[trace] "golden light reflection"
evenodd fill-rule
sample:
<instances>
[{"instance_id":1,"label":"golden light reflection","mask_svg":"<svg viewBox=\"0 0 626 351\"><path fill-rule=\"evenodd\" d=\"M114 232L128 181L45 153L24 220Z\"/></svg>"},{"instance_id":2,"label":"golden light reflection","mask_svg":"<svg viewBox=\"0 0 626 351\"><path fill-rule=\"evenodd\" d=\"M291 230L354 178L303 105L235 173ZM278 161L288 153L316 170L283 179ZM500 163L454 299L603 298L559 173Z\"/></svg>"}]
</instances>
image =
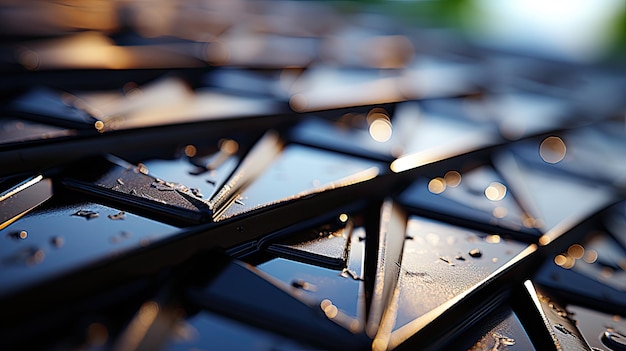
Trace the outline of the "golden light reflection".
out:
<instances>
[{"instance_id":1,"label":"golden light reflection","mask_svg":"<svg viewBox=\"0 0 626 351\"><path fill-rule=\"evenodd\" d=\"M339 218L340 222L345 223L349 218L347 214L343 213L339 215Z\"/></svg>"},{"instance_id":2,"label":"golden light reflection","mask_svg":"<svg viewBox=\"0 0 626 351\"><path fill-rule=\"evenodd\" d=\"M485 190L485 195L489 200L494 201L499 201L503 199L505 197L507 189L504 185L498 182L492 182Z\"/></svg>"},{"instance_id":3,"label":"golden light reflection","mask_svg":"<svg viewBox=\"0 0 626 351\"><path fill-rule=\"evenodd\" d=\"M567 251L568 255L574 258L575 259L579 259L583 257L585 251L584 247L579 244L574 244L569 247Z\"/></svg>"},{"instance_id":4,"label":"golden light reflection","mask_svg":"<svg viewBox=\"0 0 626 351\"><path fill-rule=\"evenodd\" d=\"M380 142L385 142L391 139L392 133L392 126L388 112L385 109L377 107L370 110L367 116L367 121L369 125L369 131L370 135L375 141Z\"/></svg>"},{"instance_id":5,"label":"golden light reflection","mask_svg":"<svg viewBox=\"0 0 626 351\"><path fill-rule=\"evenodd\" d=\"M492 214L495 217L500 219L506 217L508 213L507 209L503 207L500 206L493 209Z\"/></svg>"},{"instance_id":6,"label":"golden light reflection","mask_svg":"<svg viewBox=\"0 0 626 351\"><path fill-rule=\"evenodd\" d=\"M437 177L435 178L430 180L428 184L428 188L431 193L438 194L442 193L446 188L446 183L444 179L445 178Z\"/></svg>"},{"instance_id":7,"label":"golden light reflection","mask_svg":"<svg viewBox=\"0 0 626 351\"><path fill-rule=\"evenodd\" d=\"M137 173L140 173L146 175L150 172L149 171L146 165L142 163L138 163L134 170L136 174Z\"/></svg>"},{"instance_id":8,"label":"golden light reflection","mask_svg":"<svg viewBox=\"0 0 626 351\"><path fill-rule=\"evenodd\" d=\"M456 171L448 171L444 176L444 178L446 185L452 187L456 187L461 183L462 177L460 173Z\"/></svg>"},{"instance_id":9,"label":"golden light reflection","mask_svg":"<svg viewBox=\"0 0 626 351\"><path fill-rule=\"evenodd\" d=\"M585 251L583 258L584 261L591 264L596 262L598 258L598 252L592 249L590 249Z\"/></svg>"},{"instance_id":10,"label":"golden light reflection","mask_svg":"<svg viewBox=\"0 0 626 351\"><path fill-rule=\"evenodd\" d=\"M335 318L338 314L338 309L330 300L326 299L324 299L320 304L320 306L323 311L329 319L331 319Z\"/></svg>"},{"instance_id":11,"label":"golden light reflection","mask_svg":"<svg viewBox=\"0 0 626 351\"><path fill-rule=\"evenodd\" d=\"M381 351L386 350L388 349L387 344L388 346L388 343L385 338L381 337L376 337L373 342L372 345L372 350L375 351Z\"/></svg>"},{"instance_id":12,"label":"golden light reflection","mask_svg":"<svg viewBox=\"0 0 626 351\"><path fill-rule=\"evenodd\" d=\"M357 333L361 328L361 323L357 320L356 319L351 322L350 323L349 328L352 333Z\"/></svg>"},{"instance_id":13,"label":"golden light reflection","mask_svg":"<svg viewBox=\"0 0 626 351\"><path fill-rule=\"evenodd\" d=\"M600 275L605 278L610 278L612 277L614 272L612 268L608 267L603 267L600 273Z\"/></svg>"},{"instance_id":14,"label":"golden light reflection","mask_svg":"<svg viewBox=\"0 0 626 351\"><path fill-rule=\"evenodd\" d=\"M297 112L302 112L307 109L308 102L306 97L302 94L298 93L299 94L294 94L289 100L289 104L292 109Z\"/></svg>"},{"instance_id":15,"label":"golden light reflection","mask_svg":"<svg viewBox=\"0 0 626 351\"><path fill-rule=\"evenodd\" d=\"M534 222L535 222L533 218L528 216L526 216L523 220L522 222L525 227L528 228L533 228L535 227Z\"/></svg>"},{"instance_id":16,"label":"golden light reflection","mask_svg":"<svg viewBox=\"0 0 626 351\"><path fill-rule=\"evenodd\" d=\"M81 68L102 68L117 69L127 67L131 64L134 55L127 49L116 45L110 38L95 32L85 32L64 38L37 44L35 42L35 48L25 52L21 62L26 68L31 67L36 64L36 69L55 68L61 68L70 67L74 69Z\"/></svg>"},{"instance_id":17,"label":"golden light reflection","mask_svg":"<svg viewBox=\"0 0 626 351\"><path fill-rule=\"evenodd\" d=\"M540 155L543 160L548 163L554 164L559 162L563 160L566 154L566 146L562 139L555 136L545 138L540 145Z\"/></svg>"},{"instance_id":18,"label":"golden light reflection","mask_svg":"<svg viewBox=\"0 0 626 351\"><path fill-rule=\"evenodd\" d=\"M560 255L556 255L554 259L554 263L559 266L563 266L566 262L567 260L565 255L559 254Z\"/></svg>"},{"instance_id":19,"label":"golden light reflection","mask_svg":"<svg viewBox=\"0 0 626 351\"><path fill-rule=\"evenodd\" d=\"M426 163L433 161L433 155L430 153L417 152L419 153L416 153L405 155L398 158L391 163L390 168L394 173L398 173L412 169L420 166Z\"/></svg>"},{"instance_id":20,"label":"golden light reflection","mask_svg":"<svg viewBox=\"0 0 626 351\"><path fill-rule=\"evenodd\" d=\"M384 142L388 141L391 137L392 133L392 125L388 120L384 119L378 119L373 121L369 128L369 132L371 136L375 141L380 142Z\"/></svg>"},{"instance_id":21,"label":"golden light reflection","mask_svg":"<svg viewBox=\"0 0 626 351\"><path fill-rule=\"evenodd\" d=\"M489 243L500 243L501 241L501 237L498 235L488 235L485 239L486 242Z\"/></svg>"},{"instance_id":22,"label":"golden light reflection","mask_svg":"<svg viewBox=\"0 0 626 351\"><path fill-rule=\"evenodd\" d=\"M221 151L228 154L233 154L237 152L239 148L239 144L234 140L230 139L222 139L219 144L220 150Z\"/></svg>"},{"instance_id":23,"label":"golden light reflection","mask_svg":"<svg viewBox=\"0 0 626 351\"><path fill-rule=\"evenodd\" d=\"M139 322L145 326L149 326L153 322L157 315L160 309L157 303L153 301L150 301L143 304L140 309L138 314L138 318Z\"/></svg>"},{"instance_id":24,"label":"golden light reflection","mask_svg":"<svg viewBox=\"0 0 626 351\"><path fill-rule=\"evenodd\" d=\"M543 246L544 246L550 243L551 242L551 238L550 237L546 235L542 235L539 239L539 244Z\"/></svg>"},{"instance_id":25,"label":"golden light reflection","mask_svg":"<svg viewBox=\"0 0 626 351\"><path fill-rule=\"evenodd\" d=\"M560 265L561 267L566 269L570 269L575 265L575 261L577 261L572 257L568 255L559 255L564 257L564 262L561 264ZM555 261L556 263L556 259L555 257Z\"/></svg>"},{"instance_id":26,"label":"golden light reflection","mask_svg":"<svg viewBox=\"0 0 626 351\"><path fill-rule=\"evenodd\" d=\"M184 152L187 157L193 157L197 154L197 150L195 146L190 144L190 145L185 146Z\"/></svg>"},{"instance_id":27,"label":"golden light reflection","mask_svg":"<svg viewBox=\"0 0 626 351\"><path fill-rule=\"evenodd\" d=\"M104 129L105 125L106 124L102 121L96 121L94 124L95 129L99 131L102 131Z\"/></svg>"}]
</instances>

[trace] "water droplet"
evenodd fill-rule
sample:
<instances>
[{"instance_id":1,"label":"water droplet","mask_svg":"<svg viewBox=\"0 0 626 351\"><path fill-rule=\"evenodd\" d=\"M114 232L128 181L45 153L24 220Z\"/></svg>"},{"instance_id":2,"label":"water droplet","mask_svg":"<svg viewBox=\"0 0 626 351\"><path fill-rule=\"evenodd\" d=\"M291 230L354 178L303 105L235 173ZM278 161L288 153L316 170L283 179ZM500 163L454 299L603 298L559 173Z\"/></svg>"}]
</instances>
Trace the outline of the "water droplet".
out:
<instances>
[{"instance_id":1,"label":"water droplet","mask_svg":"<svg viewBox=\"0 0 626 351\"><path fill-rule=\"evenodd\" d=\"M140 173L146 175L150 172L149 171L147 167L142 163L140 163L132 170L136 173Z\"/></svg>"},{"instance_id":2,"label":"water droplet","mask_svg":"<svg viewBox=\"0 0 626 351\"><path fill-rule=\"evenodd\" d=\"M440 256L439 259L440 260L446 263L451 266L455 266L455 264L449 259L445 257Z\"/></svg>"},{"instance_id":3,"label":"water droplet","mask_svg":"<svg viewBox=\"0 0 626 351\"><path fill-rule=\"evenodd\" d=\"M59 248L63 246L64 245L64 241L63 237L57 236L53 236L50 241L52 245L56 248Z\"/></svg>"},{"instance_id":4,"label":"water droplet","mask_svg":"<svg viewBox=\"0 0 626 351\"><path fill-rule=\"evenodd\" d=\"M190 188L190 190L194 196L201 198L203 198L203 194L202 194L200 189L198 188Z\"/></svg>"},{"instance_id":5,"label":"water droplet","mask_svg":"<svg viewBox=\"0 0 626 351\"><path fill-rule=\"evenodd\" d=\"M493 259L492 257L492 262L497 263L499 260L499 258L495 257Z\"/></svg>"},{"instance_id":6,"label":"water droplet","mask_svg":"<svg viewBox=\"0 0 626 351\"><path fill-rule=\"evenodd\" d=\"M460 261L464 261L466 260L463 256L459 255L457 255L456 254L455 259Z\"/></svg>"},{"instance_id":7,"label":"water droplet","mask_svg":"<svg viewBox=\"0 0 626 351\"><path fill-rule=\"evenodd\" d=\"M409 277L418 278L423 282L426 283L434 283L434 279L426 272L417 272L405 270L404 272L405 276Z\"/></svg>"},{"instance_id":8,"label":"water droplet","mask_svg":"<svg viewBox=\"0 0 626 351\"><path fill-rule=\"evenodd\" d=\"M472 257L474 258L478 258L482 257L482 253L479 249L475 248L475 249L470 250L468 254Z\"/></svg>"},{"instance_id":9,"label":"water droplet","mask_svg":"<svg viewBox=\"0 0 626 351\"><path fill-rule=\"evenodd\" d=\"M573 332L572 332L564 326L561 324L555 324L554 327L555 329L564 334L572 336L575 336Z\"/></svg>"},{"instance_id":10,"label":"water droplet","mask_svg":"<svg viewBox=\"0 0 626 351\"><path fill-rule=\"evenodd\" d=\"M27 231L23 230L19 230L21 231L13 231L7 234L7 236L15 240L23 240L27 238L28 236L28 235Z\"/></svg>"},{"instance_id":11,"label":"water droplet","mask_svg":"<svg viewBox=\"0 0 626 351\"><path fill-rule=\"evenodd\" d=\"M492 350L500 350L503 345L505 347L508 346L516 345L514 344L516 343L514 339L500 334L495 333L491 336L493 336L495 340L494 348L493 346Z\"/></svg>"},{"instance_id":12,"label":"water droplet","mask_svg":"<svg viewBox=\"0 0 626 351\"><path fill-rule=\"evenodd\" d=\"M38 264L42 262L45 257L45 253L42 249L32 246L34 247L27 247L19 250L13 254L7 257L3 261L3 263L13 265L25 265L29 266Z\"/></svg>"},{"instance_id":13,"label":"water droplet","mask_svg":"<svg viewBox=\"0 0 626 351\"><path fill-rule=\"evenodd\" d=\"M414 240L414 237L410 235L406 235L405 238L407 240Z\"/></svg>"},{"instance_id":14,"label":"water droplet","mask_svg":"<svg viewBox=\"0 0 626 351\"><path fill-rule=\"evenodd\" d=\"M206 178L206 182L213 185L216 185L216 181L215 180L207 179Z\"/></svg>"},{"instance_id":15,"label":"water droplet","mask_svg":"<svg viewBox=\"0 0 626 351\"><path fill-rule=\"evenodd\" d=\"M116 180L119 185L123 185L125 184L122 179L123 178L117 178L117 180Z\"/></svg>"},{"instance_id":16,"label":"water droplet","mask_svg":"<svg viewBox=\"0 0 626 351\"><path fill-rule=\"evenodd\" d=\"M164 204L168 204L167 203L165 200L153 197L147 194L140 194L140 196L149 200L157 202Z\"/></svg>"},{"instance_id":17,"label":"water droplet","mask_svg":"<svg viewBox=\"0 0 626 351\"><path fill-rule=\"evenodd\" d=\"M127 231L123 231L118 234L120 235L116 235L112 237L111 237L110 241L115 244L120 242L131 237L132 235L133 234Z\"/></svg>"},{"instance_id":18,"label":"water droplet","mask_svg":"<svg viewBox=\"0 0 626 351\"><path fill-rule=\"evenodd\" d=\"M316 287L312 284L300 279L296 279L292 281L291 284L292 287L308 291L315 291L316 289Z\"/></svg>"},{"instance_id":19,"label":"water droplet","mask_svg":"<svg viewBox=\"0 0 626 351\"><path fill-rule=\"evenodd\" d=\"M102 131L104 129L105 125L106 124L102 121L96 121L94 124L95 129L99 131Z\"/></svg>"},{"instance_id":20,"label":"water droplet","mask_svg":"<svg viewBox=\"0 0 626 351\"><path fill-rule=\"evenodd\" d=\"M349 218L349 216L347 214L343 213L339 215L339 221L343 223L347 222Z\"/></svg>"},{"instance_id":21,"label":"water droplet","mask_svg":"<svg viewBox=\"0 0 626 351\"><path fill-rule=\"evenodd\" d=\"M123 220L125 217L125 212L123 211L121 211L116 214L109 214L107 217L112 220Z\"/></svg>"},{"instance_id":22,"label":"water droplet","mask_svg":"<svg viewBox=\"0 0 626 351\"><path fill-rule=\"evenodd\" d=\"M208 171L206 168L202 167L196 167L192 170L190 170L189 169L188 174L196 176L200 175Z\"/></svg>"},{"instance_id":23,"label":"water droplet","mask_svg":"<svg viewBox=\"0 0 626 351\"><path fill-rule=\"evenodd\" d=\"M339 275L345 278L350 278L354 280L360 281L363 280L355 271L350 270L346 268L345 267Z\"/></svg>"},{"instance_id":24,"label":"water droplet","mask_svg":"<svg viewBox=\"0 0 626 351\"><path fill-rule=\"evenodd\" d=\"M157 180L152 183L150 187L155 188L160 191L174 191L175 189L173 184L171 183L166 182L157 179Z\"/></svg>"},{"instance_id":25,"label":"water droplet","mask_svg":"<svg viewBox=\"0 0 626 351\"><path fill-rule=\"evenodd\" d=\"M502 238L498 235L487 235L489 236L485 237L485 241L488 243L494 243L492 244L499 243L500 243L501 239Z\"/></svg>"},{"instance_id":26,"label":"water droplet","mask_svg":"<svg viewBox=\"0 0 626 351\"><path fill-rule=\"evenodd\" d=\"M100 216L99 215L97 212L89 210L79 210L72 215L76 216L83 217L89 220L90 219L96 218Z\"/></svg>"}]
</instances>

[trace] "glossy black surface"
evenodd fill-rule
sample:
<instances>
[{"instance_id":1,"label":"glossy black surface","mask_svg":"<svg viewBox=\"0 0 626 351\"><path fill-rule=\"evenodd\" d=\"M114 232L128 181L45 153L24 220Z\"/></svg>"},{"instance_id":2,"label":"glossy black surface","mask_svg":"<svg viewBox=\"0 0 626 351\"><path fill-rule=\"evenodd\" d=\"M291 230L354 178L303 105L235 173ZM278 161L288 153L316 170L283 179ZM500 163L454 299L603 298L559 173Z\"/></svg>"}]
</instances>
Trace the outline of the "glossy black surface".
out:
<instances>
[{"instance_id":1,"label":"glossy black surface","mask_svg":"<svg viewBox=\"0 0 626 351\"><path fill-rule=\"evenodd\" d=\"M477 8L448 2L384 3L390 9L405 6L404 15L382 16L376 4L228 1L135 3L87 1L84 5L28 3L0 7L0 113L0 349L65 350L416 350L623 350L626 312L625 110L626 82L621 60L593 61L572 51L556 52L501 50L452 29L403 23L400 18L415 10L433 22L440 11L466 16L479 9L487 20L499 7L471 1ZM533 33L541 11L523 28ZM463 26L478 22L466 17Z\"/></svg>"}]
</instances>

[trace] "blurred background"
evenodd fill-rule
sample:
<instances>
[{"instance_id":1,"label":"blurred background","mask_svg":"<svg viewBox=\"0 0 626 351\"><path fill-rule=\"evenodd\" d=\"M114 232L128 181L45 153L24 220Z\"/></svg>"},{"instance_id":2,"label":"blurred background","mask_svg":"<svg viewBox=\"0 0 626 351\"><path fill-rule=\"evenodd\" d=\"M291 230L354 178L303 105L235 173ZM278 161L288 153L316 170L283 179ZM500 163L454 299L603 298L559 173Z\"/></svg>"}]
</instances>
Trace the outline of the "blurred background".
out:
<instances>
[{"instance_id":1,"label":"blurred background","mask_svg":"<svg viewBox=\"0 0 626 351\"><path fill-rule=\"evenodd\" d=\"M8 1L0 3L0 215L0 270L0 305L12 314L0 324L0 341L43 349L152 349L155 344L174 350L225 347L235 339L243 349L321 349L413 347L411 341L478 350L542 349L545 340L526 304L542 302L573 330L572 313L554 307L548 298L516 299L524 277L547 288L547 295L564 297L565 306L594 322L579 326L593 347L614 347L626 313L626 213L623 204L626 188L626 2L619 0L245 1L241 0L137 1ZM396 283L387 284L383 303L372 303L373 283L385 268L377 259L378 235L382 198L391 195L399 205L382 206L399 218L400 240L412 255L397 264L401 307L398 314L390 299ZM153 269L139 278L167 275L144 290L106 290L95 299L89 292L100 281L92 276L94 266L110 278L135 268L131 261ZM471 289L492 294L494 286L513 295L495 301L483 315L455 314L471 302L457 298ZM218 247L227 252L208 269L192 260L200 250ZM57 298L41 287L63 291L57 280L74 283L85 291ZM224 206L219 194L243 173L246 180ZM429 323L407 333L405 328L428 313L441 313ZM453 329L465 338L445 340L427 328ZM160 271L142 255L147 250L167 262ZM179 276L171 268L189 269L207 282ZM512 257L527 247L538 248L526 261ZM293 322L316 326L310 335L288 325ZM16 209L8 200L17 193L25 209ZM505 268L520 274L487 278ZM281 314L285 303L298 307L297 313ZM383 326L383 310L389 311L391 324ZM608 341L597 338L603 332L613 333ZM97 181L86 170L102 171ZM329 329L335 337L322 338ZM323 193L328 202L314 198Z\"/></svg>"}]
</instances>

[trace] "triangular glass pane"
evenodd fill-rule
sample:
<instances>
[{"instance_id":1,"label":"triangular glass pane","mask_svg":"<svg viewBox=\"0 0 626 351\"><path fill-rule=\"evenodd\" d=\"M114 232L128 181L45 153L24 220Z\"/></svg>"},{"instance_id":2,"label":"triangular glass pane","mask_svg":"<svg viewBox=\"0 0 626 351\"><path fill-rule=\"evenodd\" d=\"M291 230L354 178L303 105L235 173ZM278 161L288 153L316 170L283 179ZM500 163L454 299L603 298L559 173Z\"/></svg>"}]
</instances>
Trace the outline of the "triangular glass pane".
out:
<instances>
[{"instance_id":1,"label":"triangular glass pane","mask_svg":"<svg viewBox=\"0 0 626 351\"><path fill-rule=\"evenodd\" d=\"M441 340L440 346L448 350L505 350L509 351L524 350L536 350L530 338L515 312L509 306L501 306L484 318L478 323L457 337L449 340Z\"/></svg>"},{"instance_id":2,"label":"triangular glass pane","mask_svg":"<svg viewBox=\"0 0 626 351\"><path fill-rule=\"evenodd\" d=\"M347 263L353 224L349 222L347 214L341 214L337 224L327 224L314 228L293 233L287 237L279 239L268 246L267 251L282 257L307 263L320 265L329 268L341 269L345 267ZM343 223L340 220L345 219Z\"/></svg>"},{"instance_id":3,"label":"triangular glass pane","mask_svg":"<svg viewBox=\"0 0 626 351\"><path fill-rule=\"evenodd\" d=\"M240 198L240 202L230 205L217 220L221 220L255 209L326 190L333 189L360 182L373 178L384 171L383 165L377 162L295 144L288 144L269 164L265 164L262 173L243 189ZM230 179L238 177L237 170ZM247 158L241 162L246 162Z\"/></svg>"},{"instance_id":4,"label":"triangular glass pane","mask_svg":"<svg viewBox=\"0 0 626 351\"><path fill-rule=\"evenodd\" d=\"M554 228L560 224L566 225L578 222L607 206L615 201L614 194L602 183L590 182L555 172L547 167L536 167L525 162L511 152L503 151L496 155L494 162L496 168L503 177L523 208L533 217L534 225L544 233ZM539 142L535 142L535 151L539 146ZM532 147L529 143L526 147Z\"/></svg>"},{"instance_id":5,"label":"triangular glass pane","mask_svg":"<svg viewBox=\"0 0 626 351\"><path fill-rule=\"evenodd\" d=\"M363 283L364 276L365 232L363 227L358 226L351 232L350 247L347 264L343 269L331 269L281 258L273 258L256 266L259 270L288 285L297 294L320 301L329 301L343 317L342 324L356 333L364 327L365 315L365 295Z\"/></svg>"},{"instance_id":6,"label":"triangular glass pane","mask_svg":"<svg viewBox=\"0 0 626 351\"><path fill-rule=\"evenodd\" d=\"M486 165L463 172L451 170L440 176L432 178L420 177L400 195L400 201L414 209L418 213L448 221L457 221L486 229L501 230L518 237L535 238L542 234L528 223L528 216L520 207L509 190L507 184L492 167Z\"/></svg>"},{"instance_id":7,"label":"triangular glass pane","mask_svg":"<svg viewBox=\"0 0 626 351\"><path fill-rule=\"evenodd\" d=\"M443 304L468 291L500 269L529 247L522 243L504 239L497 235L490 235L418 217L411 217L408 222L407 233L402 260L401 274L398 295L398 304L395 331Z\"/></svg>"},{"instance_id":8,"label":"triangular glass pane","mask_svg":"<svg viewBox=\"0 0 626 351\"><path fill-rule=\"evenodd\" d=\"M316 347L296 341L280 335L207 311L201 311L180 322L174 329L174 337L160 349L172 351L207 350L216 349L261 350L266 351L283 350L287 351L292 350L323 350Z\"/></svg>"},{"instance_id":9,"label":"triangular glass pane","mask_svg":"<svg viewBox=\"0 0 626 351\"><path fill-rule=\"evenodd\" d=\"M301 289L284 285L259 270L238 262L226 263L223 270L206 284L188 289L188 297L197 305L263 328L323 347L335 347L345 349L359 349L367 346L370 340L362 336L360 337L336 322L335 318L341 320L343 316L339 314L336 306L332 300L326 299L320 301L299 293ZM330 278L327 274L326 279Z\"/></svg>"},{"instance_id":10,"label":"triangular glass pane","mask_svg":"<svg viewBox=\"0 0 626 351\"><path fill-rule=\"evenodd\" d=\"M577 322L577 326L591 347L600 350L617 346L606 339L611 337L605 333L617 334L618 338L623 341L626 334L626 318L622 315L611 313L605 313L595 310L583 307L579 305L569 305L565 308Z\"/></svg>"}]
</instances>

